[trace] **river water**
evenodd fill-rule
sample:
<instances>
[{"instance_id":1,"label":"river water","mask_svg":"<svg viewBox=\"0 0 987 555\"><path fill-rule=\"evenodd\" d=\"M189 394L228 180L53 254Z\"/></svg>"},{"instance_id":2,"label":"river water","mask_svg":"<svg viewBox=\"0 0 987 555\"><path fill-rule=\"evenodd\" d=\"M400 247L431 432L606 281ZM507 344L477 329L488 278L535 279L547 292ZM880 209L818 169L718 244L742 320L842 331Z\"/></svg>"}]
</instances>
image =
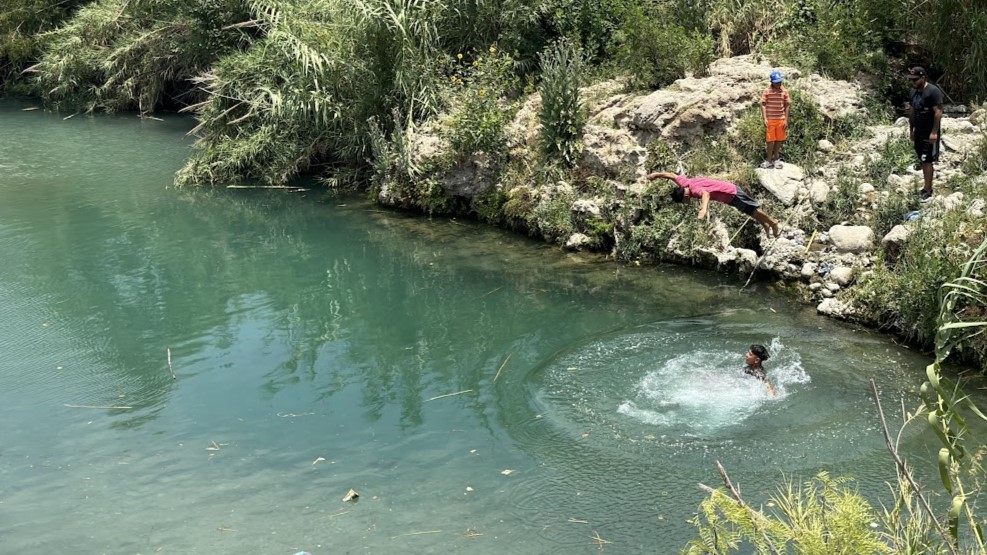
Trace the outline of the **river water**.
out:
<instances>
[{"instance_id":1,"label":"river water","mask_svg":"<svg viewBox=\"0 0 987 555\"><path fill-rule=\"evenodd\" d=\"M895 473L881 436L867 380L877 379L892 422L900 421L900 397L911 408L928 359L876 333L822 318L761 284L741 291L742 278L667 267L630 267L560 249L463 220L419 217L380 209L360 198L255 190L174 190L171 179L190 152L189 119L141 120L134 117L63 117L10 102L0 106L0 429L0 552L21 553L532 553L674 553L692 536L688 519L704 496L695 484L720 485L714 462L720 460L753 503L760 503L786 479L802 480L821 470L855 476L863 493L877 497ZM768 344L775 355L765 364L778 396L739 371L750 343ZM929 458L923 438L905 434L904 449L920 465ZM360 495L356 503L341 500L352 487Z\"/></svg>"}]
</instances>

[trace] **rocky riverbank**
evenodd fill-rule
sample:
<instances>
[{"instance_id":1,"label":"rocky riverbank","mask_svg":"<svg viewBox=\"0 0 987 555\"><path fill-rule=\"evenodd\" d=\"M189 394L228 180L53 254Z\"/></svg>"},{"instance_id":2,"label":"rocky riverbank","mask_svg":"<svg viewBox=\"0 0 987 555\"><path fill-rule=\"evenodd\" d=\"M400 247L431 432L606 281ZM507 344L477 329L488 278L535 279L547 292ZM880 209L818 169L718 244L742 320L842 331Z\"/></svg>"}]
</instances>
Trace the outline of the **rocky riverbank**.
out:
<instances>
[{"instance_id":1,"label":"rocky riverbank","mask_svg":"<svg viewBox=\"0 0 987 555\"><path fill-rule=\"evenodd\" d=\"M620 81L603 82L581 89L588 114L581 159L574 169L548 171L538 153L540 99L536 93L521 105L506 131L506 150L453 156L441 119L406 136L407 156L416 171L402 179L382 179L374 193L381 204L434 211L469 212L494 223L536 234L565 248L599 250L626 262L673 261L737 274L739 282L754 274L760 279L783 281L824 314L892 328L921 343L929 341L929 332L904 319L887 319L898 309L875 302L874 278L898 271L911 236L918 227L935 234L960 257L976 236L983 238L987 177L969 162L983 155L985 111L951 106L942 122L944 150L936 174L936 197L921 205L915 193L921 185L921 174L914 169L906 119L875 118L869 108L868 92L861 83L829 80L780 67L825 136L785 147L801 158L777 170L755 168L764 135L759 135L758 101L772 67L747 55L715 61L706 76L683 78L666 88L645 94L628 93ZM715 206L709 223L696 222L695 207L672 205L667 198L668 184L649 183L644 176L655 169L725 177L747 188L782 225L781 238L770 238L731 207ZM792 130L811 126L793 113ZM951 279L949 268L943 268L942 280ZM857 291L858 284L869 282L869 289Z\"/></svg>"}]
</instances>

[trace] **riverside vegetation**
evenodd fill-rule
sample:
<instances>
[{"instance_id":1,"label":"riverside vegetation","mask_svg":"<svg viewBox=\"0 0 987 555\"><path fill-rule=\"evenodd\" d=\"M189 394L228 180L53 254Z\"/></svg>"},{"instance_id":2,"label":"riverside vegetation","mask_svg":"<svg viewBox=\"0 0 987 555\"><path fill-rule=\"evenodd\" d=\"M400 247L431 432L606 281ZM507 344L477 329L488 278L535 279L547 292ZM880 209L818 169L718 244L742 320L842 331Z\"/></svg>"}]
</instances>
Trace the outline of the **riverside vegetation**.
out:
<instances>
[{"instance_id":1,"label":"riverside vegetation","mask_svg":"<svg viewBox=\"0 0 987 555\"><path fill-rule=\"evenodd\" d=\"M38 97L62 112L184 110L198 117L196 152L176 178L180 185L225 184L247 180L277 185L300 174L316 174L328 188L366 188L379 203L432 213L466 214L573 248L602 251L626 263L673 261L772 280L830 314L885 328L937 353L920 404L907 421L928 420L944 445L939 459L942 491L953 499L944 515L916 488L902 463L894 500L880 515L843 479L820 475L804 486L779 489L773 514L753 509L729 493L713 492L697 514L697 540L685 549L691 553L728 553L746 541L762 553L985 553L976 507L981 489L983 448L963 418L979 414L959 387L941 375L946 358L983 367L986 358L984 276L987 112L976 107L987 95L987 13L971 1L867 0L567 0L501 1L375 0L72 0L7 0L0 10L0 83L7 94ZM912 62L928 66L951 99L944 125L945 153L936 178L937 198L920 207L906 127L894 117L909 88L900 73ZM718 211L709 225L667 200L668 185L645 183L643 175L656 169L722 176L744 186L784 223L783 237L772 242L733 210ZM756 102L770 68L785 71L793 98L791 135L783 150L785 170L758 170L764 135Z\"/></svg>"}]
</instances>

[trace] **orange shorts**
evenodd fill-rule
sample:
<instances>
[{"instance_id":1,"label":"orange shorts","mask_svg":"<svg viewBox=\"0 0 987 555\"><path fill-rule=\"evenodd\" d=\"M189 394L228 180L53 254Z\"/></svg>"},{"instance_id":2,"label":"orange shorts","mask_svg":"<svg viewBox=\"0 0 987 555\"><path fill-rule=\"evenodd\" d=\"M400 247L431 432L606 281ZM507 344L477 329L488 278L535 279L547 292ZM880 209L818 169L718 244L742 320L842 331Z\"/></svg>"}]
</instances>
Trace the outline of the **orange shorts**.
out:
<instances>
[{"instance_id":1,"label":"orange shorts","mask_svg":"<svg viewBox=\"0 0 987 555\"><path fill-rule=\"evenodd\" d=\"M767 129L766 138L767 142L778 142L787 140L786 127L786 120L767 120Z\"/></svg>"}]
</instances>

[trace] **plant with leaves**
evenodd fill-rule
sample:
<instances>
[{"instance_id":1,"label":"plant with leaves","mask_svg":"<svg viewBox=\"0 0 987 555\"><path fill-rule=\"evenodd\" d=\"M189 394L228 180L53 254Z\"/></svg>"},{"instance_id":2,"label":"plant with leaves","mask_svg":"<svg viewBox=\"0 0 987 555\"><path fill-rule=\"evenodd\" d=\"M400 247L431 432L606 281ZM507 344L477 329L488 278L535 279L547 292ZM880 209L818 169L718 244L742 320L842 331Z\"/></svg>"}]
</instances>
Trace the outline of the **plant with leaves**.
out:
<instances>
[{"instance_id":1,"label":"plant with leaves","mask_svg":"<svg viewBox=\"0 0 987 555\"><path fill-rule=\"evenodd\" d=\"M250 40L249 34L231 27L247 18L247 10L242 0L199 0L191 2L176 0L100 0L80 10L66 25L43 36L43 56L31 69L39 95L49 104L59 109L81 111L101 109L110 111L138 109L141 113L151 112L160 106L179 107L202 99L201 94L193 89L190 79L200 74L223 55L244 47Z\"/></svg>"},{"instance_id":2,"label":"plant with leaves","mask_svg":"<svg viewBox=\"0 0 987 555\"><path fill-rule=\"evenodd\" d=\"M457 54L449 79L452 91L451 99L452 113L448 121L446 135L459 160L480 151L496 158L505 156L507 138L505 129L517 110L516 95L520 83L514 68L514 58L492 46L484 52L477 52L468 57Z\"/></svg>"},{"instance_id":3,"label":"plant with leaves","mask_svg":"<svg viewBox=\"0 0 987 555\"><path fill-rule=\"evenodd\" d=\"M326 0L298 3L275 0L255 0L251 5L252 23L260 28L264 38L247 51L223 58L200 82L209 99L196 107L201 124L193 131L201 135L198 153L178 175L179 184L227 182L245 177L278 184L318 164L329 168L353 168L365 164L370 152L371 131L375 121L383 127L386 136L390 136L395 108L413 122L434 114L441 105L438 64L440 48L436 23L445 5L435 0Z\"/></svg>"},{"instance_id":4,"label":"plant with leaves","mask_svg":"<svg viewBox=\"0 0 987 555\"><path fill-rule=\"evenodd\" d=\"M621 68L629 74L632 86L643 88L659 88L670 84L690 72L696 75L704 75L714 58L714 40L707 34L697 31L689 31L678 25L666 23L655 12L639 4L629 9L625 15L622 30L623 41L618 54L618 62Z\"/></svg>"},{"instance_id":5,"label":"plant with leaves","mask_svg":"<svg viewBox=\"0 0 987 555\"><path fill-rule=\"evenodd\" d=\"M542 81L539 89L542 103L538 117L540 125L540 141L543 154L551 160L555 159L567 166L575 165L581 153L583 131L587 118L587 113L581 101L579 89L584 66L581 49L574 45L569 40L561 39L541 55Z\"/></svg>"},{"instance_id":6,"label":"plant with leaves","mask_svg":"<svg viewBox=\"0 0 987 555\"><path fill-rule=\"evenodd\" d=\"M0 12L0 90L3 90L8 83L18 78L23 70L40 57L39 40L43 34L54 29L78 9L92 0L64 0L60 2L52 2L48 0L4 0L4 5Z\"/></svg>"},{"instance_id":7,"label":"plant with leaves","mask_svg":"<svg viewBox=\"0 0 987 555\"><path fill-rule=\"evenodd\" d=\"M833 478L823 471L799 487L789 482L772 496L770 504L776 507L769 512L748 506L732 486L720 466L730 496L725 490L706 488L710 495L701 503L698 514L689 521L697 528L697 536L680 552L684 555L722 555L746 552L752 548L755 553L776 555L792 552L805 555L845 554L850 555L882 555L892 553L879 532L870 526L879 516L865 498L851 488L846 478Z\"/></svg>"}]
</instances>

